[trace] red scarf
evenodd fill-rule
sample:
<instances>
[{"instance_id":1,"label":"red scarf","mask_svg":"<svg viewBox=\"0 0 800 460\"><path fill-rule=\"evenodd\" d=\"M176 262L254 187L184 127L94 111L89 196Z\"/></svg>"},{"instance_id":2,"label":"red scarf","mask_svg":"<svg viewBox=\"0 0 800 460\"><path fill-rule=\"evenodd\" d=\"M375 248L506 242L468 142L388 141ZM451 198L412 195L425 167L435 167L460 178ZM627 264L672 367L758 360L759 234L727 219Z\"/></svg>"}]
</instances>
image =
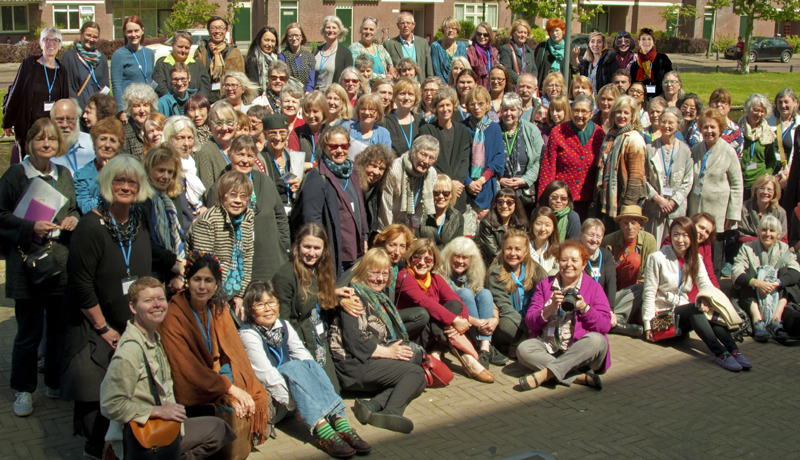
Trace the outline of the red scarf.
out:
<instances>
[{"instance_id":1,"label":"red scarf","mask_svg":"<svg viewBox=\"0 0 800 460\"><path fill-rule=\"evenodd\" d=\"M637 53L637 63L639 67L635 80L635 81L639 81L652 80L651 65L657 54L655 47L654 47L646 54L641 53L641 51Z\"/></svg>"}]
</instances>

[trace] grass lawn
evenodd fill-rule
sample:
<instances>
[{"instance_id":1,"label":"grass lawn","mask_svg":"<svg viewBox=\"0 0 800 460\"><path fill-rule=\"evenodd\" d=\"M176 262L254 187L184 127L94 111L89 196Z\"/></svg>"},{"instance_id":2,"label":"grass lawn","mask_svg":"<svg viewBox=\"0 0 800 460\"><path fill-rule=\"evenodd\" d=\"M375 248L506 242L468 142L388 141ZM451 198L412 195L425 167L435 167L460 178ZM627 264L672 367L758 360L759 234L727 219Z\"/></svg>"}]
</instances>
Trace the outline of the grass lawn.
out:
<instances>
[{"instance_id":1,"label":"grass lawn","mask_svg":"<svg viewBox=\"0 0 800 460\"><path fill-rule=\"evenodd\" d=\"M800 73L780 73L760 72L745 75L726 73L681 73L680 76L683 83L683 87L686 92L693 92L698 94L703 102L707 104L710 94L717 88L725 88L732 94L732 105L743 105L747 97L756 91L765 95L772 102L778 90L788 87L797 88L800 84Z\"/></svg>"}]
</instances>

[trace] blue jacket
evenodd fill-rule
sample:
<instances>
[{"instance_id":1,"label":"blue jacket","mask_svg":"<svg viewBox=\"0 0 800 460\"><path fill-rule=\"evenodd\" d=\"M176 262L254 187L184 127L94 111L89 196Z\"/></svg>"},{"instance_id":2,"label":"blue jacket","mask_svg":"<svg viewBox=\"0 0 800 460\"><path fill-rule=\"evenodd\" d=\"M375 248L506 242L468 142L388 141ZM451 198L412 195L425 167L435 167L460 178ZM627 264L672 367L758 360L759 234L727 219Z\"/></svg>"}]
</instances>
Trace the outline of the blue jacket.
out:
<instances>
[{"instance_id":1,"label":"blue jacket","mask_svg":"<svg viewBox=\"0 0 800 460\"><path fill-rule=\"evenodd\" d=\"M179 107L173 91L172 89L166 94L158 99L158 112L169 118L174 115L184 115L183 110ZM187 90L189 97L193 96L198 91L195 89L189 89Z\"/></svg>"},{"instance_id":2,"label":"blue jacket","mask_svg":"<svg viewBox=\"0 0 800 460\"><path fill-rule=\"evenodd\" d=\"M153 74L155 66L154 51L146 47L142 47L136 51L135 57L130 48L125 46L113 52L111 63L111 79L113 95L115 96L120 110L124 110L122 99L123 93L128 86L133 83L150 83L153 79Z\"/></svg>"},{"instance_id":3,"label":"blue jacket","mask_svg":"<svg viewBox=\"0 0 800 460\"><path fill-rule=\"evenodd\" d=\"M77 202L81 215L87 214L89 212L99 204L99 188L96 179L99 174L94 161L91 161L78 170L73 176L74 183Z\"/></svg>"},{"instance_id":4,"label":"blue jacket","mask_svg":"<svg viewBox=\"0 0 800 460\"><path fill-rule=\"evenodd\" d=\"M497 191L497 178L503 176L505 164L504 146L502 140L503 135L502 130L498 124L491 122L485 132L485 157L484 170L489 169L494 173L493 177L485 183L481 191L478 195L473 198L474 203L482 209L488 209L494 196ZM470 127L469 118L460 122L466 126L469 131L470 136L474 136L475 130ZM463 184L467 187L474 181L469 177L469 169ZM470 150L470 165L472 158L472 147Z\"/></svg>"},{"instance_id":5,"label":"blue jacket","mask_svg":"<svg viewBox=\"0 0 800 460\"><path fill-rule=\"evenodd\" d=\"M381 126L374 124L373 127L373 133L368 145L379 143L387 146L391 150L392 147L391 136L388 130ZM349 125L345 125L349 130L351 139L355 139L364 142L362 135L359 129L359 122L353 121L349 121Z\"/></svg>"},{"instance_id":6,"label":"blue jacket","mask_svg":"<svg viewBox=\"0 0 800 460\"><path fill-rule=\"evenodd\" d=\"M451 71L451 62L452 58L448 55L446 51L442 45L441 40L434 42L431 46L431 55L434 74L447 82ZM457 48L454 56L460 56L467 57L467 48L465 44L461 42L457 42Z\"/></svg>"}]
</instances>

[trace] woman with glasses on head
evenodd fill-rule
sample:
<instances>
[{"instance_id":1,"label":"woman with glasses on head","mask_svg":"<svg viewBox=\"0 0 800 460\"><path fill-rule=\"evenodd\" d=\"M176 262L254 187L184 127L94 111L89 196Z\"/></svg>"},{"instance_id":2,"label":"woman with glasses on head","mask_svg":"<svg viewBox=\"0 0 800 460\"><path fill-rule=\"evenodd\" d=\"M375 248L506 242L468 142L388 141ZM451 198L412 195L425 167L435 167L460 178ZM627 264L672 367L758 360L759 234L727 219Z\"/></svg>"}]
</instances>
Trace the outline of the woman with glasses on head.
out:
<instances>
[{"instance_id":1,"label":"woman with glasses on head","mask_svg":"<svg viewBox=\"0 0 800 460\"><path fill-rule=\"evenodd\" d=\"M452 181L448 176L438 173L433 192L434 212L427 215L420 223L417 233L417 237L430 239L434 241L438 248L442 248L455 238L464 235L464 216L454 208L456 198Z\"/></svg>"},{"instance_id":2,"label":"woman with glasses on head","mask_svg":"<svg viewBox=\"0 0 800 460\"><path fill-rule=\"evenodd\" d=\"M195 154L198 172L198 176L207 190L215 183L230 162L228 155L234 136L236 127L236 112L228 101L216 101L210 110L208 118L212 133L212 138L200 146L200 150Z\"/></svg>"},{"instance_id":3,"label":"woman with glasses on head","mask_svg":"<svg viewBox=\"0 0 800 460\"><path fill-rule=\"evenodd\" d=\"M617 61L618 68L630 71L632 65L636 60L637 55L635 51L636 47L636 42L628 31L622 31L617 33L614 39L613 48L616 55L614 56L616 63Z\"/></svg>"},{"instance_id":4,"label":"woman with glasses on head","mask_svg":"<svg viewBox=\"0 0 800 460\"><path fill-rule=\"evenodd\" d=\"M636 81L643 82L650 97L660 96L667 89L661 85L669 78L667 74L672 71L672 63L666 54L657 52L655 48L655 39L653 29L647 28L643 28L639 30L638 38L639 50L636 57L636 61L630 67L631 80Z\"/></svg>"},{"instance_id":5,"label":"woman with glasses on head","mask_svg":"<svg viewBox=\"0 0 800 460\"><path fill-rule=\"evenodd\" d=\"M384 120L384 108L379 95L373 93L364 95L358 99L354 111L353 119L349 124L349 137L360 142L366 147L375 143L381 143L392 149L392 143L391 136L388 130L381 125Z\"/></svg>"},{"instance_id":6,"label":"woman with glasses on head","mask_svg":"<svg viewBox=\"0 0 800 460\"><path fill-rule=\"evenodd\" d=\"M127 115L127 122L125 125L125 142L120 149L119 153L131 155L140 160L144 153L144 146L145 138L144 125L151 113L157 113L158 97L150 85L143 83L135 83L128 86L122 98L124 102L125 112Z\"/></svg>"},{"instance_id":7,"label":"woman with glasses on head","mask_svg":"<svg viewBox=\"0 0 800 460\"><path fill-rule=\"evenodd\" d=\"M744 140L741 161L744 191L744 200L748 200L751 195L751 186L758 177L780 171L786 164L786 158L775 154L776 133L770 128L765 116L772 111L772 106L765 96L758 93L753 93L746 99L744 107L745 114L737 121L743 132Z\"/></svg>"},{"instance_id":8,"label":"woman with glasses on head","mask_svg":"<svg viewBox=\"0 0 800 460\"><path fill-rule=\"evenodd\" d=\"M392 149L398 156L403 154L410 150L413 139L419 134L423 120L418 111L421 95L419 84L411 78L403 77L396 82L393 89L395 110L393 114L388 114L385 118L383 125L390 133Z\"/></svg>"},{"instance_id":9,"label":"woman with glasses on head","mask_svg":"<svg viewBox=\"0 0 800 460\"><path fill-rule=\"evenodd\" d=\"M382 78L390 78L396 76L397 72L393 67L394 64L391 57L385 48L379 42L377 34L380 30L378 20L373 17L369 17L365 16L362 20L360 28L360 40L349 46L353 61L361 54L366 54L373 62L372 73L371 80Z\"/></svg>"},{"instance_id":10,"label":"woman with glasses on head","mask_svg":"<svg viewBox=\"0 0 800 460\"><path fill-rule=\"evenodd\" d=\"M262 95L266 91L269 85L269 69L272 63L279 60L276 52L278 41L278 33L273 27L265 26L257 32L249 47L245 60L245 73L250 80L255 83L261 90Z\"/></svg>"},{"instance_id":11,"label":"woman with glasses on head","mask_svg":"<svg viewBox=\"0 0 800 460\"><path fill-rule=\"evenodd\" d=\"M672 71L667 73L666 73L663 79L663 92L661 95L667 102L668 106L674 106L680 108L678 104L679 100L684 97L685 94L680 77L677 71ZM649 97L654 97L651 93Z\"/></svg>"},{"instance_id":12,"label":"woman with glasses on head","mask_svg":"<svg viewBox=\"0 0 800 460\"><path fill-rule=\"evenodd\" d=\"M470 39L471 43L466 51L466 56L469 62L471 68L475 71L478 76L478 84L490 89L489 82L489 74L494 67L498 66L499 62L499 51L494 45L494 32L491 26L488 22L482 22L476 26ZM509 75L509 85L513 83Z\"/></svg>"},{"instance_id":13,"label":"woman with glasses on head","mask_svg":"<svg viewBox=\"0 0 800 460\"><path fill-rule=\"evenodd\" d=\"M313 54L306 50L304 46L308 41L300 23L294 22L287 25L285 32L281 40L280 44L284 46L283 50L278 55L278 59L288 65L289 72L287 75L296 80L303 86L305 92L311 92L316 86L317 68L316 60Z\"/></svg>"},{"instance_id":14,"label":"woman with glasses on head","mask_svg":"<svg viewBox=\"0 0 800 460\"><path fill-rule=\"evenodd\" d=\"M431 56L434 74L443 79L447 78L450 73L453 57L458 56L467 57L467 48L465 44L456 40L461 31L461 26L458 20L451 16L447 16L442 22L440 29L443 35L442 39L435 42L431 45Z\"/></svg>"},{"instance_id":15,"label":"woman with glasses on head","mask_svg":"<svg viewBox=\"0 0 800 460\"><path fill-rule=\"evenodd\" d=\"M344 69L352 65L353 61L353 56L349 49L345 46L339 46L348 34L348 30L337 16L327 16L323 19L320 34L324 40L313 52L315 59L315 67L316 71L314 88L324 91L332 82L338 82L341 74Z\"/></svg>"},{"instance_id":16,"label":"woman with glasses on head","mask_svg":"<svg viewBox=\"0 0 800 460\"><path fill-rule=\"evenodd\" d=\"M690 148L702 140L702 134L697 124L698 113L702 112L703 106L702 102L697 94L693 93L688 93L679 99L677 106L681 112L682 116L683 132L683 137Z\"/></svg>"},{"instance_id":17,"label":"woman with glasses on head","mask_svg":"<svg viewBox=\"0 0 800 460\"><path fill-rule=\"evenodd\" d=\"M172 50L170 54L159 59L155 64L152 80L158 84L155 90L159 97L166 95L173 89L171 74L173 66L177 63L184 63L188 70L188 89L191 94L200 94L207 97L211 94L211 81L206 67L191 56L190 51L193 41L192 35L187 31L176 31L172 38Z\"/></svg>"},{"instance_id":18,"label":"woman with glasses on head","mask_svg":"<svg viewBox=\"0 0 800 460\"><path fill-rule=\"evenodd\" d=\"M490 266L501 250L501 244L506 233L513 228L523 230L527 229L528 221L524 208L515 191L508 188L502 188L493 199L488 215L480 221L476 239L486 266Z\"/></svg>"}]
</instances>

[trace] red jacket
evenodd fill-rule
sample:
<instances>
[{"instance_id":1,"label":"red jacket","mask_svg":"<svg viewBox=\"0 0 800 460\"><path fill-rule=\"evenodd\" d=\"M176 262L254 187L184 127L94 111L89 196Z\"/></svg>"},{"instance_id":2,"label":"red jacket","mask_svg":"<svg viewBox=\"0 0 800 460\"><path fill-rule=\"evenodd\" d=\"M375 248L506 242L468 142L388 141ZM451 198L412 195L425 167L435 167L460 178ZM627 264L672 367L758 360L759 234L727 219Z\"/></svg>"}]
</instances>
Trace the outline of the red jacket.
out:
<instances>
[{"instance_id":1,"label":"red jacket","mask_svg":"<svg viewBox=\"0 0 800 460\"><path fill-rule=\"evenodd\" d=\"M442 306L451 300L458 300L462 305L461 317L469 319L468 311L459 297L450 287L444 278L436 274L431 274L431 284L427 291L423 292L413 274L406 269L402 269L398 274L396 285L399 289L399 298L397 302L397 310L421 306L427 310L432 318L437 320L446 325L450 325L457 316Z\"/></svg>"},{"instance_id":2,"label":"red jacket","mask_svg":"<svg viewBox=\"0 0 800 460\"><path fill-rule=\"evenodd\" d=\"M545 153L542 159L539 175L539 198L550 183L556 180L565 180L569 186L575 202L590 202L594 199L596 170L595 159L599 153L605 134L601 126L595 125L595 131L584 147L572 129L570 122L565 122L552 129Z\"/></svg>"}]
</instances>

